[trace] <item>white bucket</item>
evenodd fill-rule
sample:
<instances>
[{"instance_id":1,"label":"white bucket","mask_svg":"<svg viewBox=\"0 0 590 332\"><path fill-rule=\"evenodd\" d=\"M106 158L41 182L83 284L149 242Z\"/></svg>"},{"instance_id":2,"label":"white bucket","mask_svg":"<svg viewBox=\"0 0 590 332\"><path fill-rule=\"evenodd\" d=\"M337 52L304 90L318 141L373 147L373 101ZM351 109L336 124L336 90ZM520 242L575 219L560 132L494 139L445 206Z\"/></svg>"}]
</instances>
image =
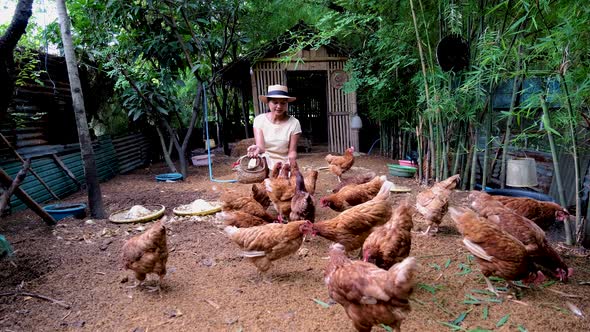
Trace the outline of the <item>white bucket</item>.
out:
<instances>
[{"instance_id":1,"label":"white bucket","mask_svg":"<svg viewBox=\"0 0 590 332\"><path fill-rule=\"evenodd\" d=\"M512 159L507 161L506 180L506 185L513 187L533 187L538 185L537 175L536 164L535 160L531 158L518 158Z\"/></svg>"}]
</instances>

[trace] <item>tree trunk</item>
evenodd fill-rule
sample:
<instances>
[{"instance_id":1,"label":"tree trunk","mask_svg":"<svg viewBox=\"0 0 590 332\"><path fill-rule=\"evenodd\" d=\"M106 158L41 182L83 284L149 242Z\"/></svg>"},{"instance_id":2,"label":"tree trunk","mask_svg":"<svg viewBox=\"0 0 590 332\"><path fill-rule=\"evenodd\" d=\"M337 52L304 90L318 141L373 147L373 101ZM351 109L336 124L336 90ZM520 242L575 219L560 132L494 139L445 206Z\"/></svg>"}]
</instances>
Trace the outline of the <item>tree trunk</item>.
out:
<instances>
[{"instance_id":1,"label":"tree trunk","mask_svg":"<svg viewBox=\"0 0 590 332\"><path fill-rule=\"evenodd\" d=\"M66 9L65 0L57 0L57 9L60 25L61 34L68 73L73 106L77 127L81 153L87 185L88 201L91 216L95 218L105 219L105 215L94 155L86 115L81 85L77 65L76 57L73 46L70 27L70 21Z\"/></svg>"},{"instance_id":2,"label":"tree trunk","mask_svg":"<svg viewBox=\"0 0 590 332\"><path fill-rule=\"evenodd\" d=\"M163 154L165 161L171 172L176 173L177 171L176 167L174 163L171 158L172 144L172 138L170 141L170 145L167 149L164 136L161 130L160 129L158 124L157 123L155 127L159 138L159 140L162 148Z\"/></svg>"},{"instance_id":3,"label":"tree trunk","mask_svg":"<svg viewBox=\"0 0 590 332\"><path fill-rule=\"evenodd\" d=\"M32 10L33 0L19 0L17 4L13 18L4 35L0 37L0 122L4 122L9 103L12 99L15 79L14 56L14 50L19 40L25 32L29 19L32 14Z\"/></svg>"}]
</instances>

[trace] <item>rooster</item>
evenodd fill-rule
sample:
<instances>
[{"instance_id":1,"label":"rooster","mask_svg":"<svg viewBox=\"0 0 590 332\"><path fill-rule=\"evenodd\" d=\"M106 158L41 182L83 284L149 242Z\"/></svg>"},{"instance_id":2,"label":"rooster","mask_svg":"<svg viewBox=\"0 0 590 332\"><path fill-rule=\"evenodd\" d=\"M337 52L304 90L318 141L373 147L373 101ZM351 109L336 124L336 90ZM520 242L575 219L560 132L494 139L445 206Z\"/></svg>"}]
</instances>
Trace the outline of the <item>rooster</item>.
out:
<instances>
[{"instance_id":1,"label":"rooster","mask_svg":"<svg viewBox=\"0 0 590 332\"><path fill-rule=\"evenodd\" d=\"M352 261L346 256L343 245L333 244L330 250L330 261L325 270L324 280L331 298L344 307L347 314L357 331L371 331L372 326L383 324L390 326L395 331L400 331L401 322L405 319L411 310L409 298L412 293L416 283L417 265L415 258L409 257L387 270L380 269L372 264L360 261Z\"/></svg>"},{"instance_id":2,"label":"rooster","mask_svg":"<svg viewBox=\"0 0 590 332\"><path fill-rule=\"evenodd\" d=\"M330 172L337 176L339 182L342 182L341 178L342 174L349 170L353 166L355 158L353 154L355 150L354 146L350 146L352 147L347 148L342 156L335 155L329 154L325 157L326 162L329 164L328 168Z\"/></svg>"},{"instance_id":3,"label":"rooster","mask_svg":"<svg viewBox=\"0 0 590 332\"><path fill-rule=\"evenodd\" d=\"M158 287L149 289L152 291L161 289L162 280L166 274L166 265L168 257L168 251L166 239L166 230L162 219L152 225L153 226L143 233L127 240L122 249L122 258L125 268L134 271L137 282L131 288L142 285L148 273L156 273L159 277Z\"/></svg>"},{"instance_id":4,"label":"rooster","mask_svg":"<svg viewBox=\"0 0 590 332\"><path fill-rule=\"evenodd\" d=\"M383 269L388 269L396 263L400 262L404 259L409 256L411 245L411 230L413 226L412 217L412 208L406 201L395 209L392 216L388 222L382 226L378 227L368 236L363 245L363 260L374 264Z\"/></svg>"},{"instance_id":5,"label":"rooster","mask_svg":"<svg viewBox=\"0 0 590 332\"><path fill-rule=\"evenodd\" d=\"M342 244L348 252L361 248L362 244L372 231L374 227L382 225L388 221L392 214L392 207L388 200L391 188L394 184L386 180L381 187L380 191L372 200L353 207L341 213L334 218L318 222L313 225L314 235L319 235L331 241Z\"/></svg>"},{"instance_id":6,"label":"rooster","mask_svg":"<svg viewBox=\"0 0 590 332\"><path fill-rule=\"evenodd\" d=\"M270 269L273 261L292 254L296 252L301 246L303 239L303 235L312 234L311 222L304 220L283 224L276 223L247 228L239 228L232 226L225 227L224 230L235 244L244 250L241 254L250 260L256 267L261 276Z\"/></svg>"}]
</instances>

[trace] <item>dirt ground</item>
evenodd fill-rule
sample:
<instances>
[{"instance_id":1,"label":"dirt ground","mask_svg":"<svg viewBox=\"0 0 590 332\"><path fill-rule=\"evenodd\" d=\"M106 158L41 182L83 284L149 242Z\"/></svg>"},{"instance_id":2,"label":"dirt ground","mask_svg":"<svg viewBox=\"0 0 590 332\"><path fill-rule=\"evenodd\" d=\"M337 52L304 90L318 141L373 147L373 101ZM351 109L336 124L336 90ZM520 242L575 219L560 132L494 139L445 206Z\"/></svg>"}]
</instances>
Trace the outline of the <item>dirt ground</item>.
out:
<instances>
[{"instance_id":1,"label":"dirt ground","mask_svg":"<svg viewBox=\"0 0 590 332\"><path fill-rule=\"evenodd\" d=\"M231 188L248 193L250 185L210 182L207 167L191 167L188 179L183 182L171 183L155 182L154 175L167 172L164 165L153 165L113 179L101 185L107 214L138 204L164 204L166 208L169 248L168 272L162 293L126 288L133 283L132 273L122 269L119 257L124 241L151 224L116 224L103 220L65 218L54 227L49 227L29 211L16 213L0 221L0 233L7 237L16 251L12 258L0 261L0 331L319 331L354 331L341 305L331 305L323 279L329 242L319 237L309 239L302 245L309 250L307 255L295 255L276 261L270 271L273 279L271 284L253 281L256 275L255 267L240 257L238 247L230 242L219 227L221 223L214 217L174 217L173 208L199 198L217 200L220 188ZM524 289L496 298L485 293L485 284L477 265L471 261L451 220L447 214L436 237L413 237L411 256L418 258L421 268L412 302L412 313L402 325L403 331L452 331L446 324L456 322L462 330L525 331L590 331L590 267L588 258L569 251L562 251L566 262L575 269L575 276L566 284L552 281L537 289ZM376 156L359 156L356 161L354 173L369 169L381 174L387 174L386 164L394 161ZM414 180L388 176L397 184L412 188L411 194L392 194L392 204L408 199L413 203L416 195L422 188ZM230 165L234 158L217 155L213 172L216 179L232 179ZM316 194L318 200L336 184L337 179L326 171L320 171ZM325 167L322 153L300 154L300 166ZM6 295L17 290L60 300L59 304L33 296ZM451 205L466 205L466 193L458 191L453 194ZM317 221L336 216L334 211L318 208ZM79 192L63 201L68 202L85 202L85 192ZM585 319L574 315L568 308L570 302L584 312ZM422 231L426 224L416 217L413 229ZM563 240L560 230L550 231L551 239ZM156 276L150 276L147 285L155 284Z\"/></svg>"}]
</instances>

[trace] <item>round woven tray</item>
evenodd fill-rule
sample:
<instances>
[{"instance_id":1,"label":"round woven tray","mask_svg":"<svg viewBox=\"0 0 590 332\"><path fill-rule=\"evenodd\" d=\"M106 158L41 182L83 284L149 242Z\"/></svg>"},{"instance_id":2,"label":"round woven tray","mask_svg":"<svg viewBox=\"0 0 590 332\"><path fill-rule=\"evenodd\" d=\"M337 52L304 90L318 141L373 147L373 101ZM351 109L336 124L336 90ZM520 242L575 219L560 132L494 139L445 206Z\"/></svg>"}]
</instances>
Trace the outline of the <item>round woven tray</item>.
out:
<instances>
[{"instance_id":1,"label":"round woven tray","mask_svg":"<svg viewBox=\"0 0 590 332\"><path fill-rule=\"evenodd\" d=\"M129 211L129 209L122 210L112 213L109 217L109 221L116 223L136 223L147 222L156 219L160 217L164 214L166 208L162 205L148 205L143 207L145 207L153 212L147 215L134 219L130 219L126 218L126 215Z\"/></svg>"},{"instance_id":2,"label":"round woven tray","mask_svg":"<svg viewBox=\"0 0 590 332\"><path fill-rule=\"evenodd\" d=\"M216 213L222 210L222 209L221 205L215 207L211 209L206 210L192 211L185 208L191 205L189 204L185 205L182 205L177 207L173 209L173 213L179 216L202 216L211 214Z\"/></svg>"}]
</instances>

